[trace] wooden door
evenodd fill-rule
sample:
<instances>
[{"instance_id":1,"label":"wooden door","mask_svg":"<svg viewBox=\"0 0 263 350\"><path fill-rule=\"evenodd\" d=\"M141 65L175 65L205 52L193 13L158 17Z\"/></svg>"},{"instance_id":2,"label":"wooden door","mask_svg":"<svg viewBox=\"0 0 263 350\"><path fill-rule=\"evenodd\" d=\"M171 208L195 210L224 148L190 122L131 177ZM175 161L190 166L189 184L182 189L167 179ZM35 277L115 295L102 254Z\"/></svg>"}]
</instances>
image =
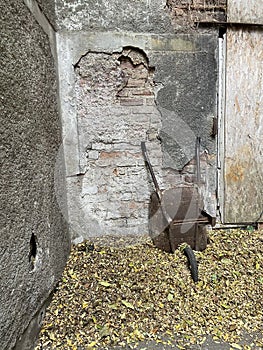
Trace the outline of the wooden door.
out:
<instances>
[{"instance_id":1,"label":"wooden door","mask_svg":"<svg viewBox=\"0 0 263 350\"><path fill-rule=\"evenodd\" d=\"M224 136L223 184L223 205L222 218L224 223L251 223L258 220L263 222L263 218L259 219L263 209L263 8L261 0L228 0L228 22L237 24L228 26L226 35L225 100Z\"/></svg>"}]
</instances>

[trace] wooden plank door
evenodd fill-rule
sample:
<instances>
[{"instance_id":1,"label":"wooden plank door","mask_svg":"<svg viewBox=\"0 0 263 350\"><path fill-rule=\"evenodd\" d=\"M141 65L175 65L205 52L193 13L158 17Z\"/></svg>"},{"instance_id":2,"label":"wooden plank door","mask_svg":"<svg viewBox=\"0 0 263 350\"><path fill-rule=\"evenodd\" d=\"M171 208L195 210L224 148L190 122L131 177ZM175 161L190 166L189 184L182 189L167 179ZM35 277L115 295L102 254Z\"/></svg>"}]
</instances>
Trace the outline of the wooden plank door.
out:
<instances>
[{"instance_id":1,"label":"wooden plank door","mask_svg":"<svg viewBox=\"0 0 263 350\"><path fill-rule=\"evenodd\" d=\"M228 22L239 24L228 26L226 37L226 54L225 107L224 144L223 179L224 184L223 195L223 223L252 223L259 219L263 209L263 8L261 0L228 0Z\"/></svg>"}]
</instances>

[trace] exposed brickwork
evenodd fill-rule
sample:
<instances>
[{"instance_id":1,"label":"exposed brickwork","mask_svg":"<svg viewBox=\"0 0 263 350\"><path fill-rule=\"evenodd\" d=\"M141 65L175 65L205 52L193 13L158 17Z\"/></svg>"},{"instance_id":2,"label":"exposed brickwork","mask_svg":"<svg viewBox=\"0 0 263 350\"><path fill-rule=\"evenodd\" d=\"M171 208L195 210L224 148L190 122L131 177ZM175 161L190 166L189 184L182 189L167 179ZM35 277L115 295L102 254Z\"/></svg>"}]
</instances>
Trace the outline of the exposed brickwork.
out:
<instances>
[{"instance_id":1,"label":"exposed brickwork","mask_svg":"<svg viewBox=\"0 0 263 350\"><path fill-rule=\"evenodd\" d=\"M123 51L122 55L119 59L120 63L120 67L124 75L125 82L125 86L119 91L117 95L119 98L121 105L127 106L136 105L140 106L145 104L149 104L149 100L152 104L153 101L151 97L154 95L153 90L153 76L154 70L149 67L147 58L144 53L127 48Z\"/></svg>"},{"instance_id":2,"label":"exposed brickwork","mask_svg":"<svg viewBox=\"0 0 263 350\"><path fill-rule=\"evenodd\" d=\"M186 29L190 27L194 27L196 23L204 21L225 21L226 17L227 0L167 0L167 6L171 14L174 25L183 27Z\"/></svg>"}]
</instances>

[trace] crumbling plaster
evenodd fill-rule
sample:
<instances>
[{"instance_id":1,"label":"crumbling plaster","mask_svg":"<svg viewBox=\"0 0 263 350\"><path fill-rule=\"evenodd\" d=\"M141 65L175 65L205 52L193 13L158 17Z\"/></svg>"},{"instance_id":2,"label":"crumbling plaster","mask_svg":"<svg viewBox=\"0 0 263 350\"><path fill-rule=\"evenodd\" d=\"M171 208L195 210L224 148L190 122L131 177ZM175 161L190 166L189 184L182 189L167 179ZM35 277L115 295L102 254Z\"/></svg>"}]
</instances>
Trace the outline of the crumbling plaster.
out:
<instances>
[{"instance_id":1,"label":"crumbling plaster","mask_svg":"<svg viewBox=\"0 0 263 350\"><path fill-rule=\"evenodd\" d=\"M153 189L145 167L140 148L140 141L149 140L148 145L157 176L163 188L195 180L195 166L190 161L194 158L195 152L194 148L196 135L202 137L202 168L204 180L203 192L205 197L207 209L214 215L216 206L215 189L215 139L212 133L213 123L216 116L217 52L217 34L176 35L159 35L126 33L62 32L58 38L59 61L66 63L60 66L62 106L65 145L71 155L66 158L69 195L69 220L73 229L73 238L109 233L116 234L146 234L148 230L148 207L150 194ZM125 48L131 48L133 52L142 52L147 62L150 80L147 96L133 96L133 100L122 92L127 84L120 58L124 56ZM179 147L176 139L181 134L188 136ZM133 210L127 205L133 202ZM109 184L105 188L105 180Z\"/></svg>"}]
</instances>

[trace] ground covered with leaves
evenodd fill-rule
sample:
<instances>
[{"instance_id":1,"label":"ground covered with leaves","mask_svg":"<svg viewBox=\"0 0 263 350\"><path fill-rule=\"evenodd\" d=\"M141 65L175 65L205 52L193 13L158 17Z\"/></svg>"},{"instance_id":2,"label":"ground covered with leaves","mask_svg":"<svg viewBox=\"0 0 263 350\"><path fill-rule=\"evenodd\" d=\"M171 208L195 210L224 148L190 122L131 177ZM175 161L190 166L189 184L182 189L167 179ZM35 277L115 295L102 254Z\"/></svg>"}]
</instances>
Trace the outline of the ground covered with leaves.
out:
<instances>
[{"instance_id":1,"label":"ground covered with leaves","mask_svg":"<svg viewBox=\"0 0 263 350\"><path fill-rule=\"evenodd\" d=\"M111 349L117 346L135 348L140 341L154 339L158 342L164 341L169 344L176 341L179 348L188 349L191 344L202 344L208 336L229 342L233 349L250 349L263 347L263 232L250 230L215 230L210 233L210 243L205 251L196 253L199 265L199 280L196 284L191 279L185 255L179 249L172 255L159 250L148 240L136 244L123 247L116 247L100 242L86 242L73 247L68 263L46 315L37 349L74 349ZM252 343L239 346L240 335L244 332L256 334Z\"/></svg>"}]
</instances>

